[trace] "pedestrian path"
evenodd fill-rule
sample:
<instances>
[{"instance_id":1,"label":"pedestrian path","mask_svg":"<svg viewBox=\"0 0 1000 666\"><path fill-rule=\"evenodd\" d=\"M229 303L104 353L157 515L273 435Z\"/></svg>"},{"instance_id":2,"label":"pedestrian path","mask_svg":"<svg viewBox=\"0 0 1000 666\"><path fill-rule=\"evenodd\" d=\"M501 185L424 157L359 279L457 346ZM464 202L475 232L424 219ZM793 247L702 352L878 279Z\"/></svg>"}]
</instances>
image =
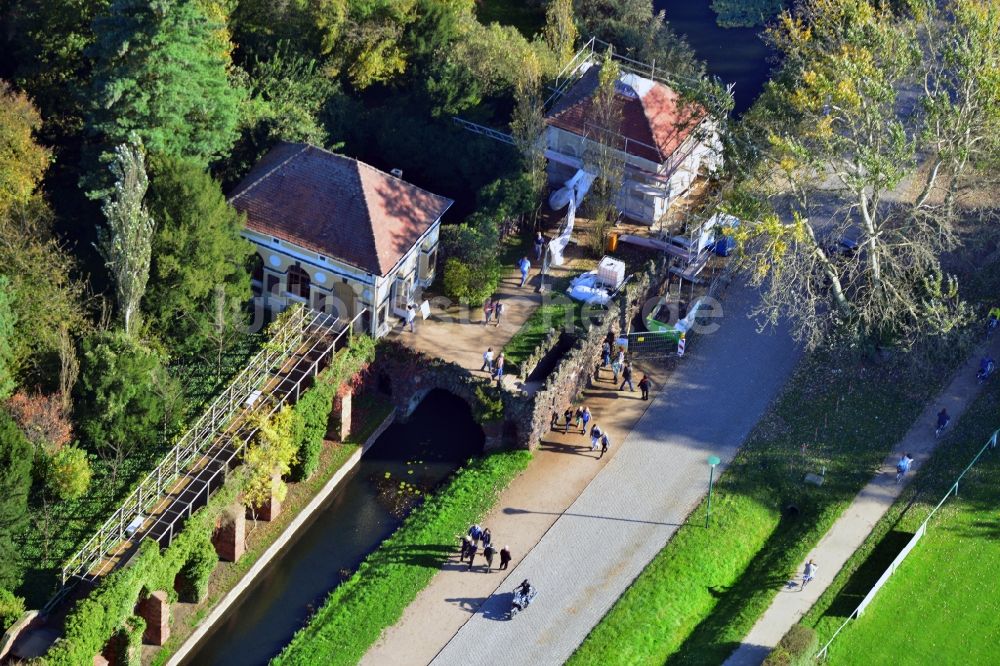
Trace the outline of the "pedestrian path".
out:
<instances>
[{"instance_id":1,"label":"pedestrian path","mask_svg":"<svg viewBox=\"0 0 1000 666\"><path fill-rule=\"evenodd\" d=\"M871 531L898 497L912 476L930 456L940 440L935 436L936 416L941 407L946 408L954 424L976 397L980 388L976 375L982 353L980 348L959 368L947 387L931 402L884 462L881 470L858 494L854 500L805 559L813 559L818 566L815 578L804 589L800 585L800 578L787 583L736 650L723 666L755 666L760 664L782 637L809 610L831 583L845 563L862 544ZM896 464L904 453L911 453L915 460L908 475L900 483L896 482ZM996 357L1000 343L1000 337L991 346L990 353Z\"/></svg>"},{"instance_id":2,"label":"pedestrian path","mask_svg":"<svg viewBox=\"0 0 1000 666\"><path fill-rule=\"evenodd\" d=\"M752 290L733 285L728 295L718 331L697 337L677 370L672 374L624 442L614 442L621 449L564 513L560 514L542 538L488 598L480 600L468 620L433 660L438 665L463 665L484 654L492 664L559 664L566 660L627 587L667 542L707 490L707 456L714 454L728 462L786 380L799 356L786 331L758 334L755 323L746 317L757 296ZM502 621L510 603L510 589L526 577L540 590L531 607L512 621ZM517 504L502 510L517 510Z\"/></svg>"}]
</instances>

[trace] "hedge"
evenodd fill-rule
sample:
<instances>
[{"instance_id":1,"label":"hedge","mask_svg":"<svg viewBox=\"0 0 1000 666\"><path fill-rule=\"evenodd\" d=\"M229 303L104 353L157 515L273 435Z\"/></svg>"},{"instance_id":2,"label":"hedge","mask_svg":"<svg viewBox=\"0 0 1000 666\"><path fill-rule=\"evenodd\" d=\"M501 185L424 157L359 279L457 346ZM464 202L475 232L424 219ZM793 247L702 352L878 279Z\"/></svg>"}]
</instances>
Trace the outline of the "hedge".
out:
<instances>
[{"instance_id":1,"label":"hedge","mask_svg":"<svg viewBox=\"0 0 1000 666\"><path fill-rule=\"evenodd\" d=\"M4 632L18 620L25 613L25 606L24 599L15 595L13 592L5 588L0 588L0 635Z\"/></svg>"},{"instance_id":2,"label":"hedge","mask_svg":"<svg viewBox=\"0 0 1000 666\"><path fill-rule=\"evenodd\" d=\"M815 663L813 656L816 652L818 647L818 639L815 631L810 627L796 623L786 634L763 662L763 666L810 666Z\"/></svg>"},{"instance_id":3,"label":"hedge","mask_svg":"<svg viewBox=\"0 0 1000 666\"><path fill-rule=\"evenodd\" d=\"M328 428L328 423L334 400L341 386L352 381L375 357L375 341L366 336L358 336L351 339L350 345L335 356L330 366L318 375L312 387L302 393L295 406L296 421L295 430L298 443L297 463L292 470L292 479L298 481L308 479L317 469L324 439Z\"/></svg>"},{"instance_id":4,"label":"hedge","mask_svg":"<svg viewBox=\"0 0 1000 666\"><path fill-rule=\"evenodd\" d=\"M458 470L448 485L414 510L398 529L365 559L353 576L334 590L304 628L298 632L282 653L272 661L273 666L356 664L385 628L396 623L405 609L438 571L452 549L439 549L443 543L457 548L457 539L471 523L479 521L493 507L500 493L516 475L526 468L532 456L527 450L495 453L469 462L467 466ZM415 557L400 557L400 553L415 553Z\"/></svg>"}]
</instances>

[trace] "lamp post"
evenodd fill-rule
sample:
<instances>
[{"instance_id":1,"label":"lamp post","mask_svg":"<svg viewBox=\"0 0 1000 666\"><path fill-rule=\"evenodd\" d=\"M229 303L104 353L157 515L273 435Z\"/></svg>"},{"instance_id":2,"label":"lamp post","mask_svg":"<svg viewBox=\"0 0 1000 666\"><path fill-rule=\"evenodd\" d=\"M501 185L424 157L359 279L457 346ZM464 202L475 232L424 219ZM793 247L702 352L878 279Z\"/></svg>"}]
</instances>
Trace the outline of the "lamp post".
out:
<instances>
[{"instance_id":1,"label":"lamp post","mask_svg":"<svg viewBox=\"0 0 1000 666\"><path fill-rule=\"evenodd\" d=\"M710 474L709 485L708 502L705 527L708 528L710 519L711 509L712 491L714 479L714 468L721 462L719 456L712 455L708 457L707 461L710 466Z\"/></svg>"}]
</instances>

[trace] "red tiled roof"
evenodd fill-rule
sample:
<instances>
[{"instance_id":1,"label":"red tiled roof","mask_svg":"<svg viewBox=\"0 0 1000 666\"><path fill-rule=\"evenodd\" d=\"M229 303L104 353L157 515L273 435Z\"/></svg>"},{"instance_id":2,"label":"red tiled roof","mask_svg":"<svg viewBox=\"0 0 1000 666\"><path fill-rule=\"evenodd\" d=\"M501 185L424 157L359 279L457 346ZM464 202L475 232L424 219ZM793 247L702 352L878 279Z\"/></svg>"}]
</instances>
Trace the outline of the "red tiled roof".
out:
<instances>
[{"instance_id":1,"label":"red tiled roof","mask_svg":"<svg viewBox=\"0 0 1000 666\"><path fill-rule=\"evenodd\" d=\"M307 144L281 143L269 152L237 186L230 198L231 205L247 215L247 228L300 246L381 276L385 276L452 204L452 200L431 193L359 161Z\"/></svg>"},{"instance_id":2,"label":"red tiled roof","mask_svg":"<svg viewBox=\"0 0 1000 666\"><path fill-rule=\"evenodd\" d=\"M621 134L629 139L626 153L658 163L663 163L679 148L694 129L707 115L707 111L699 104L685 101L674 91L664 84L627 73L620 78L616 98L621 107ZM592 98L597 88L600 65L594 65L560 98L546 117L547 124L581 136L593 136L597 133L593 121ZM624 89L630 94L621 94Z\"/></svg>"}]
</instances>

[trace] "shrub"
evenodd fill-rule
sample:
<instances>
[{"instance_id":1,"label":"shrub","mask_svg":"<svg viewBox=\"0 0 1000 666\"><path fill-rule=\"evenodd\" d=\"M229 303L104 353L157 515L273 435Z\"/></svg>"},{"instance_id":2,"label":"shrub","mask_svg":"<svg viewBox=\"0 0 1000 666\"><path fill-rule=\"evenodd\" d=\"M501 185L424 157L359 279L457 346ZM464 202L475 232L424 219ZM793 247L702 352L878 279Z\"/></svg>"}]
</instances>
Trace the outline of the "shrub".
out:
<instances>
[{"instance_id":1,"label":"shrub","mask_svg":"<svg viewBox=\"0 0 1000 666\"><path fill-rule=\"evenodd\" d=\"M209 539L202 539L193 549L189 558L180 572L183 583L182 588L179 592L181 601L197 603L204 599L207 593L210 576L218 564L219 559L214 547Z\"/></svg>"},{"instance_id":2,"label":"shrub","mask_svg":"<svg viewBox=\"0 0 1000 666\"><path fill-rule=\"evenodd\" d=\"M0 588L0 633L4 632L11 626L24 614L25 610L24 599L15 595L11 591L4 588Z\"/></svg>"},{"instance_id":3,"label":"shrub","mask_svg":"<svg viewBox=\"0 0 1000 666\"><path fill-rule=\"evenodd\" d=\"M476 402L474 406L473 419L481 425L500 420L503 416L503 403L502 396L499 389L488 384L478 384L475 389Z\"/></svg>"},{"instance_id":4,"label":"shrub","mask_svg":"<svg viewBox=\"0 0 1000 666\"><path fill-rule=\"evenodd\" d=\"M76 446L69 446L59 450L49 458L46 470L46 484L57 497L62 500L73 500L82 497L87 491L92 475L92 470L86 452Z\"/></svg>"},{"instance_id":5,"label":"shrub","mask_svg":"<svg viewBox=\"0 0 1000 666\"><path fill-rule=\"evenodd\" d=\"M124 654L119 655L121 666L141 666L142 662L141 658L142 654L142 638L146 628L146 623L144 619L138 616L134 615L125 621L124 625L120 632L122 636L125 647Z\"/></svg>"},{"instance_id":6,"label":"shrub","mask_svg":"<svg viewBox=\"0 0 1000 666\"><path fill-rule=\"evenodd\" d=\"M813 663L813 657L818 647L818 639L815 630L802 624L796 624L785 635L764 662L764 666L809 666Z\"/></svg>"}]
</instances>

